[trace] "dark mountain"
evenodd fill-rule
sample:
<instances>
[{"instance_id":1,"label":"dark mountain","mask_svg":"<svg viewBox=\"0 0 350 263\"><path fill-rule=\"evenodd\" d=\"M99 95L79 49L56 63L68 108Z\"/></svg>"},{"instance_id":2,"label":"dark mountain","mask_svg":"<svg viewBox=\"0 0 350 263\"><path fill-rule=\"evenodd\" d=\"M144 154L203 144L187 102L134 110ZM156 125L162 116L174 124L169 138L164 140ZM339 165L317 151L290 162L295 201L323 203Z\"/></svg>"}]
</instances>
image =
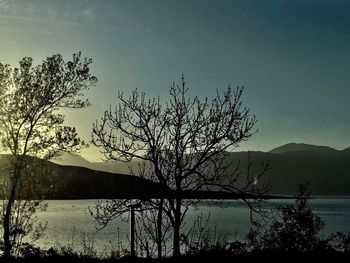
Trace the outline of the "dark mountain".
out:
<instances>
[{"instance_id":1,"label":"dark mountain","mask_svg":"<svg viewBox=\"0 0 350 263\"><path fill-rule=\"evenodd\" d=\"M259 182L260 185L271 183L273 194L291 194L295 193L297 185L301 183L309 182L313 194L320 195L350 195L350 154L341 152L334 154L327 154L311 151L302 150L280 153L281 154L274 153L254 152L250 152L251 160L253 163L252 170L256 175L261 169L261 162L269 161L271 168L262 178ZM240 153L233 153L231 156L237 164L240 159L240 170L243 174L247 165L248 153Z\"/></svg>"},{"instance_id":2,"label":"dark mountain","mask_svg":"<svg viewBox=\"0 0 350 263\"><path fill-rule=\"evenodd\" d=\"M134 168L138 168L137 167L140 162L136 160L130 163L110 161L96 162L90 162L85 159L79 155L75 153L63 153L61 156L56 158L51 161L56 164L65 165L83 167L88 168L93 170L102 171L110 173L126 174L130 174L130 166ZM135 174L137 171L137 169L135 169Z\"/></svg>"},{"instance_id":3,"label":"dark mountain","mask_svg":"<svg viewBox=\"0 0 350 263\"><path fill-rule=\"evenodd\" d=\"M97 199L120 198L146 198L155 193L161 194L162 190L158 184L143 178L138 177L125 174L119 174L93 170L83 167L75 166L61 165L35 158L31 162L35 168L35 180L39 184L39 188L43 190L46 199ZM1 167L6 167L7 160L6 155L1 155L0 160Z\"/></svg>"},{"instance_id":4,"label":"dark mountain","mask_svg":"<svg viewBox=\"0 0 350 263\"><path fill-rule=\"evenodd\" d=\"M250 156L252 163L252 172L258 174L261 170L261 162L270 161L271 169L267 171L258 184L259 185L270 183L272 186L272 194L290 195L295 193L296 188L298 184L308 182L314 194L325 195L350 195L350 147L342 151L337 150L326 146L318 146L307 144L290 143L274 149L268 152L250 152ZM108 171L116 173L122 173L129 174L128 166L133 167L136 172L139 161L134 161L130 163L117 163L113 162L97 163L89 163L89 167L98 170ZM229 158L233 160L235 165L240 164L240 172L244 175L247 171L248 152L233 152Z\"/></svg>"},{"instance_id":5,"label":"dark mountain","mask_svg":"<svg viewBox=\"0 0 350 263\"><path fill-rule=\"evenodd\" d=\"M53 189L48 196L48 198L59 199L98 199L121 198L146 198L156 192L161 192L160 188L158 184L143 178L138 177L125 174L118 174L88 169L88 168L72 166L63 166L51 163L49 165L51 173L47 175L51 178L51 185Z\"/></svg>"},{"instance_id":6,"label":"dark mountain","mask_svg":"<svg viewBox=\"0 0 350 263\"><path fill-rule=\"evenodd\" d=\"M342 151L344 154L349 154L350 156L350 147L347 148Z\"/></svg>"},{"instance_id":7,"label":"dark mountain","mask_svg":"<svg viewBox=\"0 0 350 263\"><path fill-rule=\"evenodd\" d=\"M142 199L171 197L176 198L176 193L169 188L164 189L158 184L149 180L140 177L124 174L119 174L111 173L89 169L84 167L60 165L35 158L31 158L31 163L35 169L34 178L30 180L35 183L38 189L42 191L30 195L30 198L39 198L44 196L44 199L124 199ZM202 199L214 198L221 199L253 198L251 195L238 194L210 191L184 191L181 198ZM0 157L0 166L5 168L7 159L5 154ZM20 194L19 199L24 197Z\"/></svg>"},{"instance_id":8,"label":"dark mountain","mask_svg":"<svg viewBox=\"0 0 350 263\"><path fill-rule=\"evenodd\" d=\"M247 171L249 154L252 162L251 173L258 174L261 170L261 163L269 161L271 167L258 182L258 187L270 183L272 187L271 194L291 195L295 193L297 185L301 183L309 182L313 194L320 195L350 195L350 147L342 151L335 150L329 147L290 143L274 149L269 152L232 152L229 157L239 168L243 179ZM107 162L95 163L89 162L80 156L76 155L64 155L62 159L55 163L41 161L37 161L45 164L38 165L38 176L43 188L50 189L46 197L51 198L69 199L90 198L126 198L145 197L162 192L158 184L139 177L130 175L129 166L133 167L136 174L140 162L123 163ZM56 163L63 163L71 165L60 165Z\"/></svg>"},{"instance_id":9,"label":"dark mountain","mask_svg":"<svg viewBox=\"0 0 350 263\"><path fill-rule=\"evenodd\" d=\"M334 154L338 154L340 151L337 150L327 146L319 146L301 143L291 143L272 149L269 153L279 154L283 153L296 152L316 152L314 153L329 155Z\"/></svg>"},{"instance_id":10,"label":"dark mountain","mask_svg":"<svg viewBox=\"0 0 350 263\"><path fill-rule=\"evenodd\" d=\"M268 152L250 152L252 164L252 172L258 174L261 170L261 163L269 161L271 168L263 177L258 184L259 185L270 183L272 186L272 194L294 194L298 184L302 183L309 182L312 190L313 194L326 195L350 195L350 147L341 151L325 146L317 146L308 144L296 143L291 143L278 147ZM87 167L97 170L118 173L129 174L129 166L133 167L136 172L139 161L134 161L130 163L117 163L113 162L95 163L88 163ZM248 152L233 152L229 158L233 160L235 164L240 164L240 172L244 175L247 171ZM85 161L81 161L79 156L72 156L84 166ZM73 163L72 159L69 163Z\"/></svg>"},{"instance_id":11,"label":"dark mountain","mask_svg":"<svg viewBox=\"0 0 350 263\"><path fill-rule=\"evenodd\" d=\"M307 150L303 149L278 153L264 152L250 152L250 158L252 162L252 172L257 175L261 170L261 163L269 161L271 169L267 171L257 185L264 185L270 183L272 187L272 194L290 195L294 194L298 184L302 183L309 182L313 194L322 195L350 195L350 151L333 151L315 146L317 150ZM156 191L157 185L138 177L126 175L129 171L128 166L132 166L136 172L139 162L135 161L130 163L114 163L110 162L102 163L92 163L92 168L103 171L95 171L81 167L67 166L57 166L57 172L55 177L59 183L57 185L58 189L67 189L71 187L66 193L74 193L75 189L83 193L87 192L94 196L98 195L100 190L104 196L119 194L122 196L135 191L148 192L152 192ZM231 154L229 158L233 160L236 165L240 165L239 171L242 173L243 179L247 171L248 152L236 152ZM64 178L62 183L58 178ZM103 172L108 170L115 173ZM306 146L310 149L314 148Z\"/></svg>"},{"instance_id":12,"label":"dark mountain","mask_svg":"<svg viewBox=\"0 0 350 263\"><path fill-rule=\"evenodd\" d=\"M62 154L60 156L53 159L52 158L52 162L58 164L63 165L83 167L87 168L95 170L93 169L95 168L94 165L92 163L85 159L83 157L76 153L72 153L62 152Z\"/></svg>"}]
</instances>

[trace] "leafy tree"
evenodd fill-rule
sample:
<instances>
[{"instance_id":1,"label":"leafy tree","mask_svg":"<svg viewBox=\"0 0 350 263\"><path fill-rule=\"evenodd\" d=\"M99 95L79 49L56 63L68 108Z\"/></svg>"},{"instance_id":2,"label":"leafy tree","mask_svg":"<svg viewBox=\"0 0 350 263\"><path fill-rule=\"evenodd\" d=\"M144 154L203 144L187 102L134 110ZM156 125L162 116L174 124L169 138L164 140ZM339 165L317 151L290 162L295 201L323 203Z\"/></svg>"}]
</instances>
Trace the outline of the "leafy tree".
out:
<instances>
[{"instance_id":1,"label":"leafy tree","mask_svg":"<svg viewBox=\"0 0 350 263\"><path fill-rule=\"evenodd\" d=\"M230 152L238 146L240 142L247 140L254 134L253 126L256 122L255 117L250 117L249 109L243 108L241 99L243 88L233 90L229 87L222 95L218 93L210 102L207 98L202 101L197 97L189 98L188 90L183 77L180 85L173 85L170 89L170 99L162 103L159 98L147 99L145 94L135 90L129 98L124 98L123 93L118 93L119 104L114 110L110 109L106 111L100 121L93 124L92 141L95 145L103 148L106 159L126 162L136 158L145 162L152 172L151 177L163 187L164 200L161 211L167 216L173 229L173 256L180 256L180 230L189 205L195 205L198 201L183 198L186 191L214 190L213 189L242 194L253 193L261 193L256 184L258 178L250 174L243 176L236 169L232 169L233 164L228 161ZM97 203L95 217L99 223L105 224L125 211L120 206L119 199L105 203Z\"/></svg>"},{"instance_id":2,"label":"leafy tree","mask_svg":"<svg viewBox=\"0 0 350 263\"><path fill-rule=\"evenodd\" d=\"M91 59L82 58L80 52L73 55L73 60L65 62L61 55L57 54L47 58L39 65L33 66L31 57L25 57L19 63L19 68L12 68L8 65L0 64L0 134L2 150L10 154L9 159L10 167L6 202L3 214L3 227L4 257L10 257L15 240L15 229L19 227L11 224L15 215L14 207L15 200L20 198L22 189L19 189L25 173L32 164L33 157L48 159L57 155L62 151L77 151L86 144L78 137L75 127L63 126L65 117L60 110L64 108L76 109L83 108L89 105L89 101L82 98L86 90L97 83L97 78L90 73Z\"/></svg>"}]
</instances>

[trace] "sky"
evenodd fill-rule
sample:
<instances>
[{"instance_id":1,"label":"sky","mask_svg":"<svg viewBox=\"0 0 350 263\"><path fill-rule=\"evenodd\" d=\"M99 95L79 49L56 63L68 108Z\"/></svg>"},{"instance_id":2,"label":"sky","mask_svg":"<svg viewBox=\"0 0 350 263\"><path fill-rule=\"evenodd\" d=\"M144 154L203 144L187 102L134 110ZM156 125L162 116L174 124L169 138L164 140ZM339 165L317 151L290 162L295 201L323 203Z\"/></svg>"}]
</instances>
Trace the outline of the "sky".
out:
<instances>
[{"instance_id":1,"label":"sky","mask_svg":"<svg viewBox=\"0 0 350 263\"><path fill-rule=\"evenodd\" d=\"M31 56L38 65L46 57L59 53L69 60L75 52L82 51L83 56L93 58L92 71L99 79L98 85L85 94L93 105L83 110L66 112L67 124L76 126L81 137L89 142L93 122L101 117L106 108L117 103L116 95L119 90L127 93L137 88L151 97L167 98L169 88L174 81L179 82L183 73L192 96L213 98L217 90L224 91L228 85L244 87L243 102L258 119L256 127L259 131L248 141L241 144L238 151L252 150L267 151L289 142L295 142L329 146L340 150L350 146L350 1L334 0L264 0L221 1L209 0L123 0L73 0L0 0L0 62L16 66L22 57ZM83 157L91 161L99 161L98 149L91 148L82 152Z\"/></svg>"}]
</instances>

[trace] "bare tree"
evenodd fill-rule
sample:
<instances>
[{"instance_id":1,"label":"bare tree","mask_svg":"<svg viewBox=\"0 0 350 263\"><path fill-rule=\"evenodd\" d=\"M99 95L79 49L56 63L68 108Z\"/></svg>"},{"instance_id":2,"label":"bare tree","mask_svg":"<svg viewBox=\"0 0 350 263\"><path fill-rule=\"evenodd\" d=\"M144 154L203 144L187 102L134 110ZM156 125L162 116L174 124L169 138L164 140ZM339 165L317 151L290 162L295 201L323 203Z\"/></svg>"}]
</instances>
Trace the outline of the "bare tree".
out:
<instances>
[{"instance_id":1,"label":"bare tree","mask_svg":"<svg viewBox=\"0 0 350 263\"><path fill-rule=\"evenodd\" d=\"M145 255L148 257L156 257L160 258L169 254L171 246L169 246L169 241L171 241L172 231L171 223L167 217L163 217L164 203L164 199L155 199L146 202L146 206L144 206L144 209L138 210L137 218L136 222L137 226L136 233L136 239L140 253L140 254Z\"/></svg>"},{"instance_id":2,"label":"bare tree","mask_svg":"<svg viewBox=\"0 0 350 263\"><path fill-rule=\"evenodd\" d=\"M8 257L12 254L13 240L13 228L11 224L14 214L14 201L19 198L19 183L23 177L25 169L32 165L33 156L48 159L57 155L62 151L77 151L86 144L78 137L75 127L63 126L65 117L60 110L64 108L76 109L83 108L89 105L88 100L82 100L83 92L96 84L97 78L90 74L91 59L83 58L79 53L74 55L71 61L65 62L60 54L49 57L37 66L32 66L32 58L26 57L19 62L19 68L12 68L8 65L0 64L0 131L1 145L4 151L10 153L10 167L9 188L3 219L4 256Z\"/></svg>"},{"instance_id":3,"label":"bare tree","mask_svg":"<svg viewBox=\"0 0 350 263\"><path fill-rule=\"evenodd\" d=\"M256 184L257 179L254 175L243 176L229 159L230 152L236 148L241 142L249 139L254 133L253 127L256 122L255 116L250 117L249 109L243 107L241 99L243 88L233 90L229 87L221 96L218 91L216 96L210 101L206 98L202 101L197 97L192 98L188 97L188 89L182 76L181 86L173 84L170 90L170 99L162 103L159 98L146 99L145 94L135 90L129 98L124 98L123 93L118 93L119 104L114 110L110 109L106 111L101 119L93 125L92 142L97 146L102 147L106 159L125 162L131 161L135 158L145 161L152 169L152 178L162 186L164 195L164 203L163 212L170 220L173 230L173 256L180 256L180 230L189 206L196 204L199 200L187 199L184 193L217 190L233 193L244 194L254 194L261 193ZM99 218L112 219L111 214L116 215L111 205L101 214ZM103 210L100 204L99 211Z\"/></svg>"}]
</instances>

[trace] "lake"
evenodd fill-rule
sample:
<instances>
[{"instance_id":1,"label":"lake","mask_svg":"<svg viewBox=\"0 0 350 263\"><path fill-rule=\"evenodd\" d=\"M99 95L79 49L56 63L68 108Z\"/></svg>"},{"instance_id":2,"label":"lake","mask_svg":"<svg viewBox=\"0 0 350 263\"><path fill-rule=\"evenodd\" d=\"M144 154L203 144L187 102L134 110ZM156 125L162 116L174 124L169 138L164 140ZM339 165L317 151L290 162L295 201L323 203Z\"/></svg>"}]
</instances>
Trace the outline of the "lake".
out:
<instances>
[{"instance_id":1,"label":"lake","mask_svg":"<svg viewBox=\"0 0 350 263\"><path fill-rule=\"evenodd\" d=\"M96 224L93 217L89 214L89 207L94 207L95 200L49 200L47 211L38 215L40 221L48 222L48 227L44 235L36 244L43 248L47 249L53 246L71 245L77 250L81 249L82 232L87 240L93 242L96 249L102 253L108 253L121 247L128 248L128 242L129 224L120 220L116 220L110 223L105 229L98 231L95 229ZM216 226L217 233L224 235L227 240L243 239L250 228L250 211L242 201L225 201L225 209L211 205L205 204L200 205L197 210L193 209L188 211L186 222L186 227L190 226L195 218L202 213L204 217L210 213L209 226L213 227ZM335 231L350 232L350 197L345 197L324 198L322 197L310 200L310 204L316 214L320 216L326 224L326 229L320 234L324 237ZM294 200L268 200L264 207L269 209L281 204L292 203Z\"/></svg>"}]
</instances>

